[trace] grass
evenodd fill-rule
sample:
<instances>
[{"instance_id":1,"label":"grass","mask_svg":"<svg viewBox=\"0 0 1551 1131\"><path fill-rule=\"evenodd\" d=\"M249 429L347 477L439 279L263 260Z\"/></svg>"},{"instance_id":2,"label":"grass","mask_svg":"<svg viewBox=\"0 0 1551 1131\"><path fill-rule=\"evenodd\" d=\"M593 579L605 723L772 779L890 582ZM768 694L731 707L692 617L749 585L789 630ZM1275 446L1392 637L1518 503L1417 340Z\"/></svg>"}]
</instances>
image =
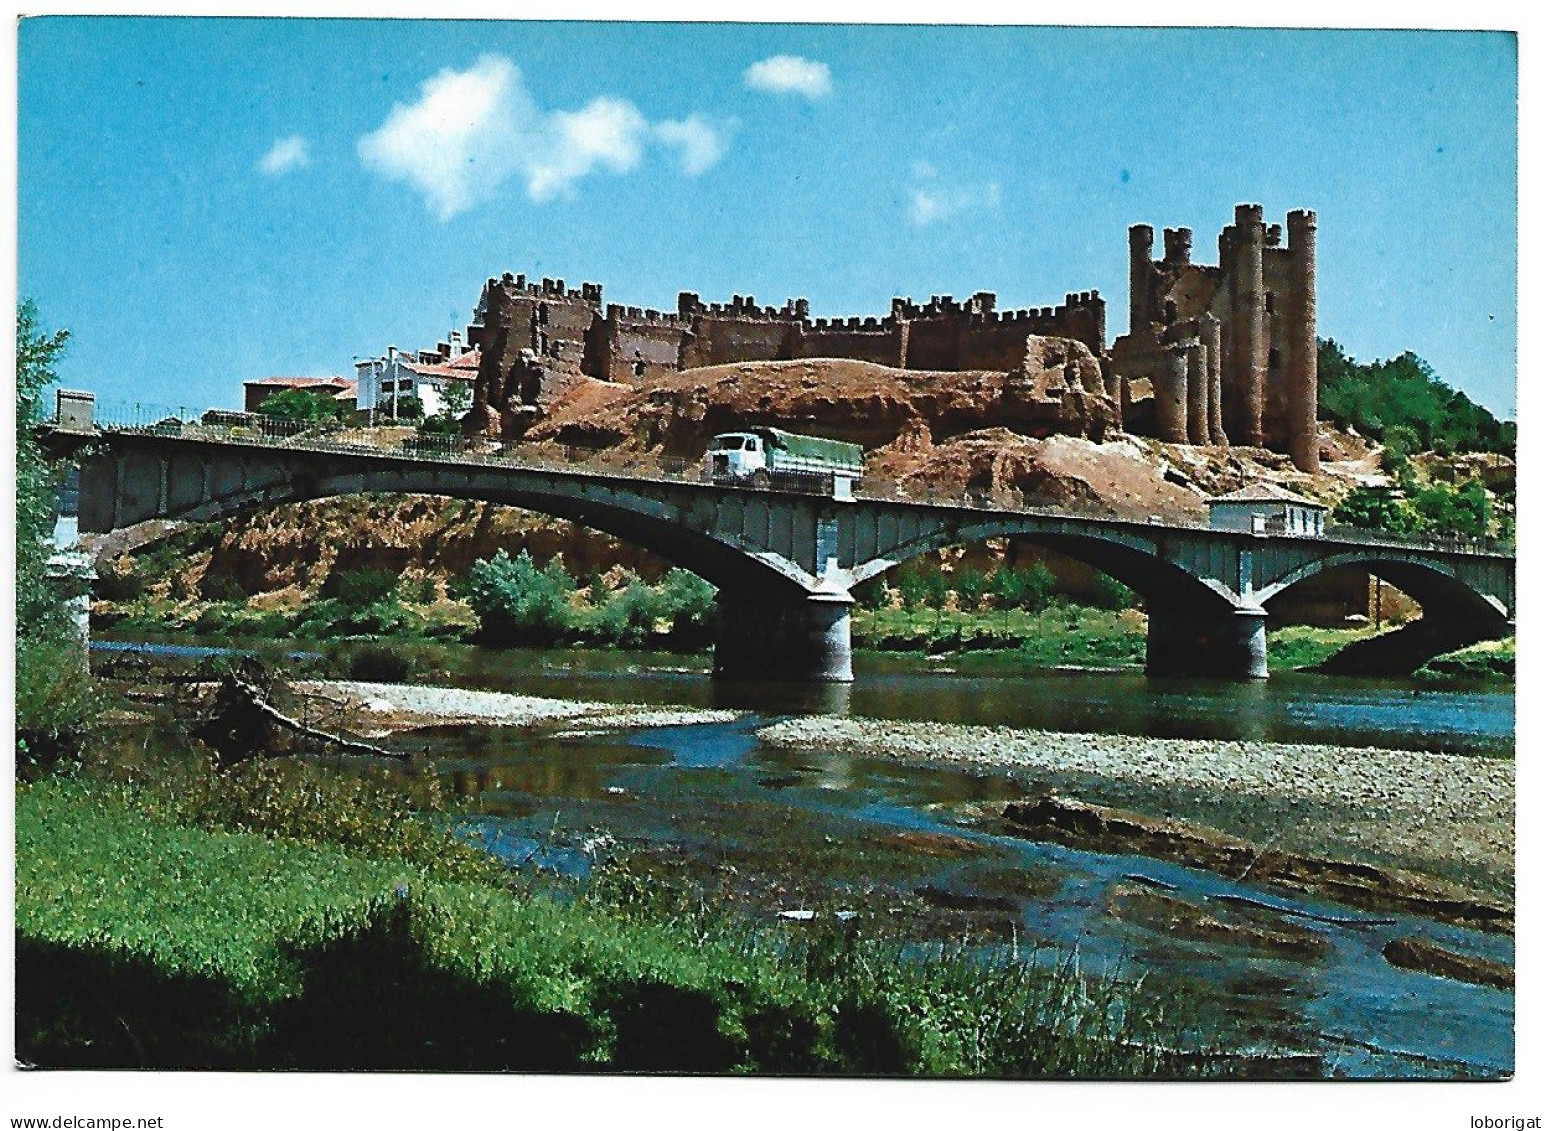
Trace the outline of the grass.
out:
<instances>
[{"instance_id":1,"label":"grass","mask_svg":"<svg viewBox=\"0 0 1551 1131\"><path fill-rule=\"evenodd\" d=\"M1170 1008L1129 985L953 949L927 956L858 937L833 921L761 927L717 909L667 908L659 887L634 887L625 875L576 897L484 879L460 879L426 861L342 847L330 841L203 827L167 816L135 786L51 778L18 788L16 904L19 1056L47 1066L375 1068L765 1072L1096 1077L1189 1074L1201 1066L1156 1050Z\"/></svg>"},{"instance_id":2,"label":"grass","mask_svg":"<svg viewBox=\"0 0 1551 1131\"><path fill-rule=\"evenodd\" d=\"M1145 619L1132 610L1114 611L1058 603L1035 613L1020 609L974 613L950 610L859 609L852 614L853 643L858 648L889 652L909 652L936 655L982 653L991 666L1045 667L1067 665L1106 667L1141 665L1145 657Z\"/></svg>"},{"instance_id":3,"label":"grass","mask_svg":"<svg viewBox=\"0 0 1551 1131\"><path fill-rule=\"evenodd\" d=\"M1416 673L1419 679L1442 682L1459 678L1513 679L1516 672L1516 636L1502 639L1483 641L1443 656L1436 657L1424 664Z\"/></svg>"}]
</instances>

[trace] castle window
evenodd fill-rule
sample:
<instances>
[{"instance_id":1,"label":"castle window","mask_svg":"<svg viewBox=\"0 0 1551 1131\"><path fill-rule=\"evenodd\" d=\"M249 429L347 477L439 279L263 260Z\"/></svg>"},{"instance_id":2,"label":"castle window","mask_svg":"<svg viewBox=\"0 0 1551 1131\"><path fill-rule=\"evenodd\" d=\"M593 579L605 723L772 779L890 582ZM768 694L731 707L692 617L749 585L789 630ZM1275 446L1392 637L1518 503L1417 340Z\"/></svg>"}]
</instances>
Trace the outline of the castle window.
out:
<instances>
[{"instance_id":1,"label":"castle window","mask_svg":"<svg viewBox=\"0 0 1551 1131\"><path fill-rule=\"evenodd\" d=\"M1265 302L1264 304L1266 313L1271 314L1275 313L1274 293L1267 291L1264 296Z\"/></svg>"},{"instance_id":2,"label":"castle window","mask_svg":"<svg viewBox=\"0 0 1551 1131\"><path fill-rule=\"evenodd\" d=\"M647 367L645 361L638 355L633 364L633 372L635 377L640 378L645 376Z\"/></svg>"},{"instance_id":3,"label":"castle window","mask_svg":"<svg viewBox=\"0 0 1551 1131\"><path fill-rule=\"evenodd\" d=\"M1166 300L1164 306L1164 317L1165 323L1170 324L1174 323L1177 317L1177 306L1174 300Z\"/></svg>"},{"instance_id":4,"label":"castle window","mask_svg":"<svg viewBox=\"0 0 1551 1131\"><path fill-rule=\"evenodd\" d=\"M1272 348L1269 352L1269 368L1273 370L1278 369L1280 364L1280 357L1279 350Z\"/></svg>"}]
</instances>

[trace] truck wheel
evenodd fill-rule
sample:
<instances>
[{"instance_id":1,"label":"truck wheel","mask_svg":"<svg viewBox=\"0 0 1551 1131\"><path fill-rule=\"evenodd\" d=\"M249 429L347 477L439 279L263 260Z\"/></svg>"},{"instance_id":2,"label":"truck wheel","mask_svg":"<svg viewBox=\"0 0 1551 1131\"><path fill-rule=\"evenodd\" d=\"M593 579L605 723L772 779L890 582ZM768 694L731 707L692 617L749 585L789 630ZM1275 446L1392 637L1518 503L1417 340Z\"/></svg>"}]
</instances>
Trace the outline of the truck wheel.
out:
<instances>
[{"instance_id":1,"label":"truck wheel","mask_svg":"<svg viewBox=\"0 0 1551 1131\"><path fill-rule=\"evenodd\" d=\"M770 472L766 469L757 469L749 478L749 482L751 487L758 490L768 490L771 488L772 480Z\"/></svg>"}]
</instances>

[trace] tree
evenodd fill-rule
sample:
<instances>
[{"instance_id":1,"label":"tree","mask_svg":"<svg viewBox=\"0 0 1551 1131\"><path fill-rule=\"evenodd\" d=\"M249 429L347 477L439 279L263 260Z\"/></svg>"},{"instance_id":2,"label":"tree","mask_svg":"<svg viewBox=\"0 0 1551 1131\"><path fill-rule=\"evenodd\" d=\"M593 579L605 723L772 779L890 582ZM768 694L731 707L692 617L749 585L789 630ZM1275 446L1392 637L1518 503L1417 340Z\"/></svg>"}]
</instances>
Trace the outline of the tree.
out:
<instances>
[{"instance_id":1,"label":"tree","mask_svg":"<svg viewBox=\"0 0 1551 1131\"><path fill-rule=\"evenodd\" d=\"M288 389L270 396L259 405L258 412L271 418L313 424L336 421L343 416L344 406L329 396L316 393L303 389Z\"/></svg>"},{"instance_id":2,"label":"tree","mask_svg":"<svg viewBox=\"0 0 1551 1131\"><path fill-rule=\"evenodd\" d=\"M441 387L443 405L442 414L459 419L471 409L473 401L472 383L459 380L449 380Z\"/></svg>"},{"instance_id":3,"label":"tree","mask_svg":"<svg viewBox=\"0 0 1551 1131\"><path fill-rule=\"evenodd\" d=\"M48 575L53 517L58 487L57 476L38 443L35 430L45 417L45 394L56 378L55 366L69 339L68 330L48 332L42 328L35 306L27 300L17 310L16 368L17 452L16 575L15 604L17 632L15 698L18 773L30 774L71 764L79 754L96 715L94 687L80 657L65 601L73 595L62 582Z\"/></svg>"},{"instance_id":4,"label":"tree","mask_svg":"<svg viewBox=\"0 0 1551 1131\"><path fill-rule=\"evenodd\" d=\"M1331 516L1334 522L1366 529L1389 531L1396 533L1410 533L1416 530L1416 519L1392 490L1357 487L1349 491L1338 503Z\"/></svg>"},{"instance_id":5,"label":"tree","mask_svg":"<svg viewBox=\"0 0 1551 1131\"><path fill-rule=\"evenodd\" d=\"M1482 483L1473 479L1456 488L1440 483L1419 489L1410 501L1420 529L1428 533L1453 534L1479 538L1487 536L1492 520L1491 500Z\"/></svg>"},{"instance_id":6,"label":"tree","mask_svg":"<svg viewBox=\"0 0 1551 1131\"><path fill-rule=\"evenodd\" d=\"M558 556L540 570L525 550L513 559L503 549L490 559L477 562L471 570L467 586L469 602L479 622L479 635L490 642L549 644L561 639L570 629L572 620L569 599L572 588L571 580Z\"/></svg>"},{"instance_id":7,"label":"tree","mask_svg":"<svg viewBox=\"0 0 1551 1131\"><path fill-rule=\"evenodd\" d=\"M1336 342L1326 339L1318 345L1319 416L1371 438L1382 440L1391 452L1405 446L1410 454L1430 449L1446 455L1461 450L1512 453L1517 433L1512 421L1502 421L1463 393L1444 384L1426 361L1408 351L1388 360L1360 364L1346 354Z\"/></svg>"},{"instance_id":8,"label":"tree","mask_svg":"<svg viewBox=\"0 0 1551 1131\"><path fill-rule=\"evenodd\" d=\"M50 543L57 488L55 473L46 460L36 438L35 428L45 418L45 393L56 380L54 368L68 341L69 332L61 329L50 334L41 328L34 304L28 299L18 307L16 372L17 390L17 500L16 533L17 572L16 609L19 638L64 630L66 618L62 592L47 576L47 560L53 551Z\"/></svg>"}]
</instances>

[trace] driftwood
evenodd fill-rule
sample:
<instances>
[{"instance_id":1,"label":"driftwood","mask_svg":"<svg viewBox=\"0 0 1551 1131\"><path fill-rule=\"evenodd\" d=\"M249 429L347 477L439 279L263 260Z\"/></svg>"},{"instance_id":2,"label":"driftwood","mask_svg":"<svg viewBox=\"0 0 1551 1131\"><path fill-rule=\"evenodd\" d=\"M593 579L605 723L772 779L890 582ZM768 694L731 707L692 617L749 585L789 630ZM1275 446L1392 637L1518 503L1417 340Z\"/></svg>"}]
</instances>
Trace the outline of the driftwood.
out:
<instances>
[{"instance_id":1,"label":"driftwood","mask_svg":"<svg viewBox=\"0 0 1551 1131\"><path fill-rule=\"evenodd\" d=\"M271 701L271 692L257 683L238 674L228 673L218 682L208 713L195 729L196 736L215 750L222 761L232 763L255 757L282 757L317 753L325 751L407 760L409 753L390 750L316 729L282 712Z\"/></svg>"}]
</instances>

